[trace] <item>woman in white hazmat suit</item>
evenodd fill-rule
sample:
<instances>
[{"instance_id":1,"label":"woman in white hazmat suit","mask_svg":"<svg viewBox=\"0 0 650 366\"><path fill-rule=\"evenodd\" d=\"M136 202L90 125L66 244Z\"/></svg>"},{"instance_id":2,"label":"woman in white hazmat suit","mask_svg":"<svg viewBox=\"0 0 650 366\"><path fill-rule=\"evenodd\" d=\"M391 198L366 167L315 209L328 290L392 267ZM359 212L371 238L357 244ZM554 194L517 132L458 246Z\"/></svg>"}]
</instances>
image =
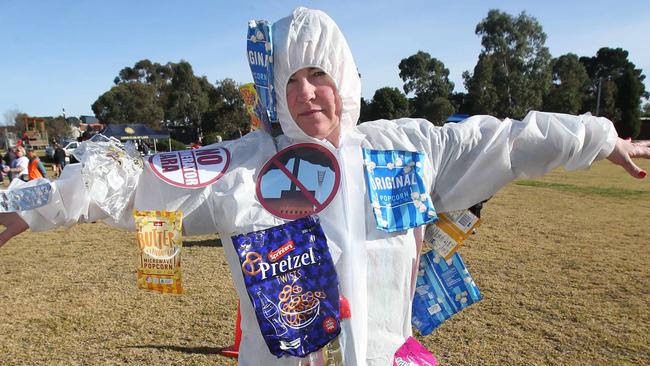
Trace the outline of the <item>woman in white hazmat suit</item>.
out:
<instances>
[{"instance_id":1,"label":"woman in white hazmat suit","mask_svg":"<svg viewBox=\"0 0 650 366\"><path fill-rule=\"evenodd\" d=\"M345 365L390 365L395 352L411 334L411 285L417 257L415 236L411 227L393 232L379 230L364 172L363 148L379 151L397 150L423 153L426 159L422 163L423 179L437 212L463 209L490 196L511 180L523 176L538 176L560 166L570 169L585 169L595 160L608 157L637 178L646 174L632 163L631 157L650 157L649 143L632 143L618 138L610 121L603 118L531 112L523 121L503 120L485 116L471 117L466 123L436 127L426 120L408 119L370 122L357 126L360 106L360 79L348 45L335 23L323 12L299 8L273 25L274 73L279 120L284 134L274 138L263 131L252 132L240 139L215 145L229 151L228 168L219 180L199 189L181 188L167 183L145 166L129 205L118 219L108 217L90 197L84 188L79 166L66 167L60 180L53 182L50 202L43 207L14 214L2 214L2 222L8 229L0 235L0 244L27 228L44 230L81 221L103 219L110 224L134 230L131 210L181 210L185 213L184 228L187 235L219 232L241 303L243 337L239 357L239 365L292 365L298 362L296 358L277 358L270 353L262 337L244 282L239 261L231 240L232 235L247 233L286 223L265 209L256 196L256 179L262 167L281 149L299 143L312 143L327 148L336 158L342 174L338 190L331 202L318 213L338 275L340 291L349 301L352 318L343 324L341 338Z\"/></svg>"}]
</instances>

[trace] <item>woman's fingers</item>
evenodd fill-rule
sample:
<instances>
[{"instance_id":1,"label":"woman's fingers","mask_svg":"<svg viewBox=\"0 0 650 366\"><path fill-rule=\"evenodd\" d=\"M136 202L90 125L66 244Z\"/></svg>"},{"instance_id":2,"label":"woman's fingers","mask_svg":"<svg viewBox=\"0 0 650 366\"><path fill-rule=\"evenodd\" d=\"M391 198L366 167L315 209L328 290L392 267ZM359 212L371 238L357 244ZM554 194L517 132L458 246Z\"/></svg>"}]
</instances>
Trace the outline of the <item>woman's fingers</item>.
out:
<instances>
[{"instance_id":1,"label":"woman's fingers","mask_svg":"<svg viewBox=\"0 0 650 366\"><path fill-rule=\"evenodd\" d=\"M5 230L0 233L0 247L2 246L12 238L17 235L25 231L28 227L27 223L16 213L0 213L0 225L4 226Z\"/></svg>"}]
</instances>

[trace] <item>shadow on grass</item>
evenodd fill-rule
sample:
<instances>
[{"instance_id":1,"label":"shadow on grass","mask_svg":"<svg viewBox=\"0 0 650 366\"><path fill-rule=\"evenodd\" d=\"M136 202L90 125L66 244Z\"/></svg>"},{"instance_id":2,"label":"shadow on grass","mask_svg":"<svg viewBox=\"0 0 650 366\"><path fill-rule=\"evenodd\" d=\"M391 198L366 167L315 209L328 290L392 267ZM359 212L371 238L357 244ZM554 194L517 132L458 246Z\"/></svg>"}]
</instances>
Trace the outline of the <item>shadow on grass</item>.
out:
<instances>
[{"instance_id":1,"label":"shadow on grass","mask_svg":"<svg viewBox=\"0 0 650 366\"><path fill-rule=\"evenodd\" d=\"M174 345L144 345L126 346L122 348L148 349L165 350L186 353L191 354L214 355L220 355L222 351L229 347L208 347L206 346L198 347L180 346Z\"/></svg>"},{"instance_id":2,"label":"shadow on grass","mask_svg":"<svg viewBox=\"0 0 650 366\"><path fill-rule=\"evenodd\" d=\"M650 196L650 191L608 187L580 186L569 184L553 183L530 180L519 180L514 183L522 186L546 188L569 192L576 193L597 195L605 197L624 198L639 198L645 196Z\"/></svg>"},{"instance_id":3,"label":"shadow on grass","mask_svg":"<svg viewBox=\"0 0 650 366\"><path fill-rule=\"evenodd\" d=\"M184 239L183 242L183 247L222 247L222 242L220 238L213 238L215 239L194 240L188 239Z\"/></svg>"}]
</instances>

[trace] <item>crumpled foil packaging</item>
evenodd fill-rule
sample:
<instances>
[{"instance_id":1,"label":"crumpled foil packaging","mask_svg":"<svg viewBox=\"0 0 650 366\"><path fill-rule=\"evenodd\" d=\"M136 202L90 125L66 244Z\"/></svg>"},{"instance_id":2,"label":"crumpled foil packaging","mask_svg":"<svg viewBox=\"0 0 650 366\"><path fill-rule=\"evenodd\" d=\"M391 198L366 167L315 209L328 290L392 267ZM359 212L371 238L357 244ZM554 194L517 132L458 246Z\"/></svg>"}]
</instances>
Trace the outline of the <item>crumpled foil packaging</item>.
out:
<instances>
[{"instance_id":1,"label":"crumpled foil packaging","mask_svg":"<svg viewBox=\"0 0 650 366\"><path fill-rule=\"evenodd\" d=\"M86 188L92 201L101 209L113 219L119 220L133 196L138 180L143 168L143 161L141 155L132 144L122 144L118 139L99 134L94 136L89 140L81 143L73 154L82 165L81 173Z\"/></svg>"},{"instance_id":2,"label":"crumpled foil packaging","mask_svg":"<svg viewBox=\"0 0 650 366\"><path fill-rule=\"evenodd\" d=\"M51 187L50 183L43 179L44 182L38 185L29 187L10 190L0 192L0 212L16 212L30 210L43 206L49 202L50 198Z\"/></svg>"}]
</instances>

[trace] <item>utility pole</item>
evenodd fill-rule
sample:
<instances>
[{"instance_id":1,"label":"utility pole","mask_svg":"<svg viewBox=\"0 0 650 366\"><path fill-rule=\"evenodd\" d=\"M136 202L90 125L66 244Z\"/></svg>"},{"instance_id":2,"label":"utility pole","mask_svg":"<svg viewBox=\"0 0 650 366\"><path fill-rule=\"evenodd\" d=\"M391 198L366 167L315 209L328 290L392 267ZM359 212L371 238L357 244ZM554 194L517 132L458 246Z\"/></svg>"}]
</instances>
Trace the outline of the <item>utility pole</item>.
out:
<instances>
[{"instance_id":1,"label":"utility pole","mask_svg":"<svg viewBox=\"0 0 650 366\"><path fill-rule=\"evenodd\" d=\"M596 116L599 116L600 102L601 97L601 93L602 77L599 77L598 89L597 98L596 112Z\"/></svg>"}]
</instances>

